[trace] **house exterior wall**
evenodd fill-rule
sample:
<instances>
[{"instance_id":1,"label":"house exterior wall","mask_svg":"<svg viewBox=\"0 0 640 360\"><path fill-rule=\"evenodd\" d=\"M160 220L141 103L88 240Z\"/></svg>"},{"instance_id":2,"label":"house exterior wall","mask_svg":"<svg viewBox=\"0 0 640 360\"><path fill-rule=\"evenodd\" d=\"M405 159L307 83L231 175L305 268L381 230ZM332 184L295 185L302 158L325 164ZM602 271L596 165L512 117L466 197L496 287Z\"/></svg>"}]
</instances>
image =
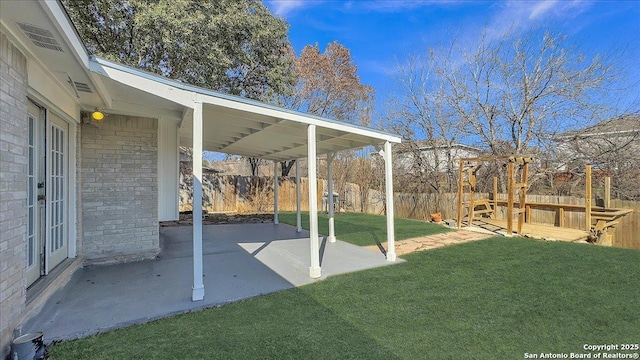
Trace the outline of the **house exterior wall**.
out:
<instances>
[{"instance_id":1,"label":"house exterior wall","mask_svg":"<svg viewBox=\"0 0 640 360\"><path fill-rule=\"evenodd\" d=\"M420 153L421 163L426 167L425 170L433 171L437 169L439 171L446 171L448 166L447 163L447 159L448 149L444 148L438 148L434 150L432 147L427 149L420 149ZM416 161L414 152L406 151L397 154L395 160L396 166L400 171L411 172ZM469 148L457 146L454 145L451 149L451 156L454 161L453 168L450 170L458 170L458 164L457 160L461 158L470 158L479 156L479 151L473 150ZM438 157L438 161L436 164L436 151Z\"/></svg>"},{"instance_id":2,"label":"house exterior wall","mask_svg":"<svg viewBox=\"0 0 640 360\"><path fill-rule=\"evenodd\" d=\"M81 131L81 162L82 240L82 255L90 262L99 263L123 262L155 257L159 252L157 160L158 154L158 127L156 119L110 115L100 122L92 121L84 122Z\"/></svg>"},{"instance_id":3,"label":"house exterior wall","mask_svg":"<svg viewBox=\"0 0 640 360\"><path fill-rule=\"evenodd\" d=\"M76 207L75 225L76 233L76 257L83 257L83 235L82 214L83 210L82 203L82 149L81 145L82 139L82 127L80 123L76 128L76 137L75 141L76 147L76 161L75 165L76 169L75 173L76 177L75 191Z\"/></svg>"},{"instance_id":4,"label":"house exterior wall","mask_svg":"<svg viewBox=\"0 0 640 360\"><path fill-rule=\"evenodd\" d=\"M27 59L7 38L4 34L0 33L0 314L0 359L8 353L14 329L18 326L25 305L26 293L25 265L26 253L27 188L28 136L27 107Z\"/></svg>"},{"instance_id":5,"label":"house exterior wall","mask_svg":"<svg viewBox=\"0 0 640 360\"><path fill-rule=\"evenodd\" d=\"M638 152L640 152L640 130L636 130L621 134L611 135L598 135L575 139L571 139L557 143L557 164L555 164L559 170L570 171L577 167L581 168L586 164L591 164L606 168L613 169L624 168L630 166L635 166Z\"/></svg>"}]
</instances>

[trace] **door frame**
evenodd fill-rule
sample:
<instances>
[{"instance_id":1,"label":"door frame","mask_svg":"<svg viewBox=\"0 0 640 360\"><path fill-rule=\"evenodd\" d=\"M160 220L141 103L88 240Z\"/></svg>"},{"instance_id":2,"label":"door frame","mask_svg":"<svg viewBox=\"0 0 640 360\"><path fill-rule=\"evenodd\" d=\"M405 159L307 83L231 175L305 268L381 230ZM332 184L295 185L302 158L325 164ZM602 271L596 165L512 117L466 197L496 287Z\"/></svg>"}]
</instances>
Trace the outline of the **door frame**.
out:
<instances>
[{"instance_id":1,"label":"door frame","mask_svg":"<svg viewBox=\"0 0 640 360\"><path fill-rule=\"evenodd\" d=\"M29 100L27 108L28 133L27 186L27 215L25 272L28 286L33 283L43 275L43 245L44 241L43 236L43 225L44 215L41 207L46 205L41 204L39 185L44 177L44 170L43 151L44 145L45 113L44 109L34 102ZM33 263L29 265L29 255L33 256ZM33 235L33 242L30 247L30 242Z\"/></svg>"},{"instance_id":2,"label":"door frame","mask_svg":"<svg viewBox=\"0 0 640 360\"><path fill-rule=\"evenodd\" d=\"M65 186L66 195L65 200L66 201L64 214L66 220L65 233L65 237L67 244L67 254L62 258L76 258L77 254L77 213L78 209L77 198L78 184L76 183L77 175L77 145L78 141L77 137L79 129L80 109L76 107L77 115L73 116L67 111L63 110L51 101L40 94L30 90L28 96L27 101L37 107L41 110L39 115L41 124L37 129L40 134L46 133L50 131L49 125L50 123L49 119L54 117L66 125L62 126L66 129L66 164L64 167L66 172L65 176L67 180ZM45 266L47 261L42 258L46 258L46 253L43 253L40 262L42 268L36 280L47 274L53 267ZM41 139L43 135L39 135L40 138L36 144L39 147L38 152L48 152L47 145L40 142L47 142ZM44 218L41 231L45 233L46 219L45 210L42 214L35 215ZM45 180L47 175L43 165L42 168L37 170L45 173ZM45 241L46 234L40 234L41 241ZM37 252L40 257L41 244ZM25 255L25 269L28 261ZM28 115L33 112L29 110ZM29 286L34 282L26 284ZM44 163L49 162L46 159ZM41 264L44 260L45 264Z\"/></svg>"}]
</instances>

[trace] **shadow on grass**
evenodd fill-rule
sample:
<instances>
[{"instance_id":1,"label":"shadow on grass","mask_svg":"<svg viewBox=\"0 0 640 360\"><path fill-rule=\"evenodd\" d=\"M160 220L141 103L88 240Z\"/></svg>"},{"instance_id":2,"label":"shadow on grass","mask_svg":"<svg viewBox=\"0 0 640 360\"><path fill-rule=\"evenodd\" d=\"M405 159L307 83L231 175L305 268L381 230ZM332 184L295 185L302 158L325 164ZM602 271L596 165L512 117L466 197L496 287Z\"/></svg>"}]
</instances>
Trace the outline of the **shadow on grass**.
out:
<instances>
[{"instance_id":1,"label":"shadow on grass","mask_svg":"<svg viewBox=\"0 0 640 360\"><path fill-rule=\"evenodd\" d=\"M348 242L358 246L362 246L377 245L380 241L373 234L379 238L386 239L386 221L384 216L356 213L338 213L335 218L335 223L336 237L340 240ZM414 237L443 233L451 231L451 230L443 226L416 220L395 218L395 236L396 240L402 240ZM321 213L319 215L319 233L326 235L328 232L328 215ZM295 226L296 221L295 217L295 213L285 212L280 214L280 221ZM308 230L309 226L308 213L305 213L302 218L302 227Z\"/></svg>"},{"instance_id":2,"label":"shadow on grass","mask_svg":"<svg viewBox=\"0 0 640 360\"><path fill-rule=\"evenodd\" d=\"M379 240L377 235L374 232L370 231L370 234L371 236L374 240L376 244L376 245L380 251L385 257L386 259L387 255L387 251L384 247Z\"/></svg>"},{"instance_id":3,"label":"shadow on grass","mask_svg":"<svg viewBox=\"0 0 640 360\"><path fill-rule=\"evenodd\" d=\"M296 288L283 292L255 298L217 308L207 309L141 325L137 325L83 339L55 344L50 349L51 359L126 359L133 358L156 359L373 359L401 359L393 351L380 344L377 339L349 321L343 313L339 313L317 301L303 289Z\"/></svg>"},{"instance_id":4,"label":"shadow on grass","mask_svg":"<svg viewBox=\"0 0 640 360\"><path fill-rule=\"evenodd\" d=\"M407 262L393 266L331 277L321 282L224 306L54 346L51 351L53 359L114 358L186 358L337 359L350 358L373 359L520 359L527 353L558 353L581 352L583 344L637 343L637 325L640 321L640 291L637 285L637 275L640 271L640 251L576 244L496 237L466 244L406 255Z\"/></svg>"}]
</instances>

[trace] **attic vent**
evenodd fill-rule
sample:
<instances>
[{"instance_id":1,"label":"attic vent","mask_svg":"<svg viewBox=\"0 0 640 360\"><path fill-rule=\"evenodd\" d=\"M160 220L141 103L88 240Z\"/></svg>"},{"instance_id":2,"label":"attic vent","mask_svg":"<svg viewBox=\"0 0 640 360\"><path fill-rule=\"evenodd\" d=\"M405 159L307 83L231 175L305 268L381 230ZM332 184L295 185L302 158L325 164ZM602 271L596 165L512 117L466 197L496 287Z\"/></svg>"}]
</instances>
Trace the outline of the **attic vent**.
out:
<instances>
[{"instance_id":1,"label":"attic vent","mask_svg":"<svg viewBox=\"0 0 640 360\"><path fill-rule=\"evenodd\" d=\"M65 52L49 30L37 27L36 26L22 23L18 23L19 26L32 41L35 45L44 48L57 51Z\"/></svg>"},{"instance_id":2,"label":"attic vent","mask_svg":"<svg viewBox=\"0 0 640 360\"><path fill-rule=\"evenodd\" d=\"M79 82L74 82L75 87L77 90L78 91L83 92L92 93L92 91L88 84Z\"/></svg>"}]
</instances>

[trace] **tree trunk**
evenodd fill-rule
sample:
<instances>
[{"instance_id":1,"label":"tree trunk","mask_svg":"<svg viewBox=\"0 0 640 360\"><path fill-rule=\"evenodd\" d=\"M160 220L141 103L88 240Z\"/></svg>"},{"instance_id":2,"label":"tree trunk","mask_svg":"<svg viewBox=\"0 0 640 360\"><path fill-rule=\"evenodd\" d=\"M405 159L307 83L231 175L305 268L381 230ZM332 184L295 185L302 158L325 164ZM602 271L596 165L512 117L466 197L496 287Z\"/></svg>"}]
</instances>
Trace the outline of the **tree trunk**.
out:
<instances>
[{"instance_id":1,"label":"tree trunk","mask_svg":"<svg viewBox=\"0 0 640 360\"><path fill-rule=\"evenodd\" d=\"M286 161L282 161L280 162L281 166L281 176L289 176L290 171L295 163L296 162L295 158L294 160Z\"/></svg>"},{"instance_id":2,"label":"tree trunk","mask_svg":"<svg viewBox=\"0 0 640 360\"><path fill-rule=\"evenodd\" d=\"M259 165L260 163L260 159L256 158L247 158L250 165L251 171L252 176L258 176Z\"/></svg>"}]
</instances>

